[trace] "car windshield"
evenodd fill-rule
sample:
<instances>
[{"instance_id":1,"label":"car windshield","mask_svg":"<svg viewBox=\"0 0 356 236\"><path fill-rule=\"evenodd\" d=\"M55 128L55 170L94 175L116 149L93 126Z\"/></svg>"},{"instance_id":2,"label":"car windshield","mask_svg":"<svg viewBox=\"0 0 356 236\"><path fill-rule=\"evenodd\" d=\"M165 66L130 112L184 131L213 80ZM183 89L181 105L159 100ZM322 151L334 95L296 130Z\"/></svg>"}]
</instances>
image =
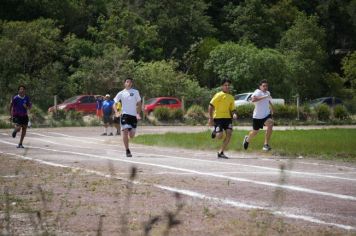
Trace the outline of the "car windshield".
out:
<instances>
[{"instance_id":1,"label":"car windshield","mask_svg":"<svg viewBox=\"0 0 356 236\"><path fill-rule=\"evenodd\" d=\"M77 100L79 96L75 96L70 98L69 98L64 101L63 103L72 103Z\"/></svg>"},{"instance_id":2,"label":"car windshield","mask_svg":"<svg viewBox=\"0 0 356 236\"><path fill-rule=\"evenodd\" d=\"M245 100L248 95L249 94L239 94L235 96L235 100Z\"/></svg>"},{"instance_id":3,"label":"car windshield","mask_svg":"<svg viewBox=\"0 0 356 236\"><path fill-rule=\"evenodd\" d=\"M309 103L311 104L314 104L322 102L324 99L325 98L321 98L313 100Z\"/></svg>"},{"instance_id":4,"label":"car windshield","mask_svg":"<svg viewBox=\"0 0 356 236\"><path fill-rule=\"evenodd\" d=\"M152 98L150 99L149 99L145 101L145 105L150 105L156 102L157 98Z\"/></svg>"}]
</instances>

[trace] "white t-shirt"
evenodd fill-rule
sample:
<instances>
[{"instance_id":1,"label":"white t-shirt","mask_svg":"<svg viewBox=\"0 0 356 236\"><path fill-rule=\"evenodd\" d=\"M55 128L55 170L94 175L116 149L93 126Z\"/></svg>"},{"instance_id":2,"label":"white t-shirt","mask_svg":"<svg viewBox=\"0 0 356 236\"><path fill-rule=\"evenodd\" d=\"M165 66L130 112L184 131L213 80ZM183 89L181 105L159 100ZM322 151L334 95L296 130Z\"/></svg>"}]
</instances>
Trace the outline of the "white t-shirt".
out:
<instances>
[{"instance_id":1,"label":"white t-shirt","mask_svg":"<svg viewBox=\"0 0 356 236\"><path fill-rule=\"evenodd\" d=\"M122 114L126 114L134 116L138 115L137 114L137 108L136 110L137 103L141 101L141 97L140 96L139 91L131 88L130 90L125 89L121 91L116 95L114 99L115 103L121 101L122 107Z\"/></svg>"},{"instance_id":2,"label":"white t-shirt","mask_svg":"<svg viewBox=\"0 0 356 236\"><path fill-rule=\"evenodd\" d=\"M256 102L254 102L255 108L254 107L253 118L256 119L262 119L266 118L269 114L271 114L269 103L271 101L271 97L268 97ZM262 90L258 89L256 89L252 95L251 97L270 96L270 92L269 91L263 92Z\"/></svg>"}]
</instances>

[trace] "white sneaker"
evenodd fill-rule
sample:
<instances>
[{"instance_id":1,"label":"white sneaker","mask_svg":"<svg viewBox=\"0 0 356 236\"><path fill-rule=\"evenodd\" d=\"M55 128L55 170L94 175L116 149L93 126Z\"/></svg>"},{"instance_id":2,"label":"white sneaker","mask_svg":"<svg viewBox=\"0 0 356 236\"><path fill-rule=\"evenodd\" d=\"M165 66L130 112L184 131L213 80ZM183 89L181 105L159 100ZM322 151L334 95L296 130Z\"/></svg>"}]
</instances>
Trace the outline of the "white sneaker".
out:
<instances>
[{"instance_id":1,"label":"white sneaker","mask_svg":"<svg viewBox=\"0 0 356 236\"><path fill-rule=\"evenodd\" d=\"M268 144L264 144L266 145L263 145L263 150L266 151L270 151L272 149Z\"/></svg>"}]
</instances>

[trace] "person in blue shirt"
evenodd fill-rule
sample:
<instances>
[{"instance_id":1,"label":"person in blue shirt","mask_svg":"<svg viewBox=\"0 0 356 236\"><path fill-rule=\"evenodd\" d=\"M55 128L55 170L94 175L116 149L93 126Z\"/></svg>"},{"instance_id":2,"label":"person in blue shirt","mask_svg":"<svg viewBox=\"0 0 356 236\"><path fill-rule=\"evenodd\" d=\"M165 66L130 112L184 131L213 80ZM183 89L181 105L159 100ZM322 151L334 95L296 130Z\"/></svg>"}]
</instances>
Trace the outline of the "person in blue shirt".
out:
<instances>
[{"instance_id":1,"label":"person in blue shirt","mask_svg":"<svg viewBox=\"0 0 356 236\"><path fill-rule=\"evenodd\" d=\"M15 138L17 133L18 132L22 129L20 140L18 146L17 144L17 148L24 148L23 143L22 145L26 133L29 121L28 114L28 110L32 108L32 104L29 97L25 94L26 89L25 86L21 85L18 88L18 94L13 97L10 106L10 113L11 119L15 125L15 127L12 133L12 137Z\"/></svg>"},{"instance_id":2,"label":"person in blue shirt","mask_svg":"<svg viewBox=\"0 0 356 236\"><path fill-rule=\"evenodd\" d=\"M113 122L114 108L113 110L114 101L110 99L110 95L108 94L106 94L102 105L103 118L104 128L104 133L101 135L105 136L109 134L108 133L107 131L109 126L110 126L110 132L109 136L113 136Z\"/></svg>"}]
</instances>

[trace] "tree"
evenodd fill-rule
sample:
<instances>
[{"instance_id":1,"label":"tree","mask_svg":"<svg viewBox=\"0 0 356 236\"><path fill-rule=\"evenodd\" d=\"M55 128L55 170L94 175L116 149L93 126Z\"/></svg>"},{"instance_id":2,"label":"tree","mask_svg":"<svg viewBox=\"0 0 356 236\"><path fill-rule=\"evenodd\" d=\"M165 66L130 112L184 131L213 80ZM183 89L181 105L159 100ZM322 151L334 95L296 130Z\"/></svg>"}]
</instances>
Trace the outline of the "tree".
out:
<instances>
[{"instance_id":1,"label":"tree","mask_svg":"<svg viewBox=\"0 0 356 236\"><path fill-rule=\"evenodd\" d=\"M345 76L346 82L346 84L349 88L356 89L356 51L354 51L354 52L345 57L342 61L342 69Z\"/></svg>"},{"instance_id":2,"label":"tree","mask_svg":"<svg viewBox=\"0 0 356 236\"><path fill-rule=\"evenodd\" d=\"M20 0L4 0L0 2L0 19L18 21L32 21L41 18L51 19L63 26L62 29L64 34L73 33L78 36L83 37L87 36L87 30L88 26L95 26L98 15L106 15L106 5L104 0L32 0L28 1Z\"/></svg>"},{"instance_id":3,"label":"tree","mask_svg":"<svg viewBox=\"0 0 356 236\"><path fill-rule=\"evenodd\" d=\"M141 16L152 24L157 26L161 44L165 58L169 58L173 57L177 58L181 58L185 52L189 49L190 45L199 39L210 35L215 32L215 30L211 23L210 17L205 14L209 5L203 0L183 0L179 1L165 0L145 0L143 5L135 6Z\"/></svg>"},{"instance_id":4,"label":"tree","mask_svg":"<svg viewBox=\"0 0 356 236\"><path fill-rule=\"evenodd\" d=\"M195 103L200 103L206 104L209 97L207 94L210 94L208 90L200 87L197 81L191 76L176 70L178 64L173 61L156 61L158 62L140 63L136 66L134 76L136 85L144 97L148 98L162 96L168 96L185 97L188 104Z\"/></svg>"},{"instance_id":5,"label":"tree","mask_svg":"<svg viewBox=\"0 0 356 236\"><path fill-rule=\"evenodd\" d=\"M287 69L284 56L276 50L270 49L259 49L252 44L242 45L244 44L227 43L217 46L210 54L210 58L206 63L205 67L211 69L221 78L227 77L232 80L232 82L234 89L240 92L249 92L255 89L259 81L266 78L269 82L274 96L281 96L285 97L289 95L288 85L286 86L285 82L288 77Z\"/></svg>"},{"instance_id":6,"label":"tree","mask_svg":"<svg viewBox=\"0 0 356 236\"><path fill-rule=\"evenodd\" d=\"M268 7L260 0L245 0L245 1L236 6L231 3L224 7L226 14L226 21L225 25L227 25L231 32L234 37L234 41L244 41L251 42L259 47L273 46L275 42L274 40L275 34L274 30L272 27L272 19L267 11Z\"/></svg>"},{"instance_id":7,"label":"tree","mask_svg":"<svg viewBox=\"0 0 356 236\"><path fill-rule=\"evenodd\" d=\"M209 57L210 52L217 46L220 44L215 38L205 38L200 41L192 45L189 51L184 55L183 60L186 72L196 77L198 81L200 86L210 88L215 88L219 83L216 76L211 69L204 69L204 63Z\"/></svg>"},{"instance_id":8,"label":"tree","mask_svg":"<svg viewBox=\"0 0 356 236\"><path fill-rule=\"evenodd\" d=\"M293 94L298 94L303 98L314 98L323 95L326 89L323 80L323 76L325 72L325 61L327 57L325 50L325 32L318 24L318 18L315 16L307 16L304 14L299 14L294 24L285 34L281 40L279 47L280 51L285 55L291 76L288 82L291 85Z\"/></svg>"},{"instance_id":9,"label":"tree","mask_svg":"<svg viewBox=\"0 0 356 236\"><path fill-rule=\"evenodd\" d=\"M33 97L33 102L38 104L41 108L47 108L51 103L54 92L61 88L66 92L66 76L65 69L60 60L60 56L63 48L60 39L60 31L55 25L54 20L42 19L29 22L3 22L1 25L0 54L5 56L0 57L0 85L2 89L1 99L1 103L7 102L9 96L16 92L18 84L23 84L28 87L29 94Z\"/></svg>"},{"instance_id":10,"label":"tree","mask_svg":"<svg viewBox=\"0 0 356 236\"><path fill-rule=\"evenodd\" d=\"M81 57L78 68L70 77L71 83L76 93L97 94L102 94L119 90L122 86L122 81L129 76L132 76L135 63L130 59L131 53L128 48L119 48L115 46L106 48L103 52L103 55L96 57Z\"/></svg>"},{"instance_id":11,"label":"tree","mask_svg":"<svg viewBox=\"0 0 356 236\"><path fill-rule=\"evenodd\" d=\"M89 27L89 32L95 39L96 43L105 44L112 44L118 47L129 47L133 52L133 57L138 60L150 60L160 58L162 53L162 49L159 46L157 27L141 17L136 13L125 7L119 8L117 5L117 9L112 10L108 19L101 17L98 18L98 27Z\"/></svg>"}]
</instances>

